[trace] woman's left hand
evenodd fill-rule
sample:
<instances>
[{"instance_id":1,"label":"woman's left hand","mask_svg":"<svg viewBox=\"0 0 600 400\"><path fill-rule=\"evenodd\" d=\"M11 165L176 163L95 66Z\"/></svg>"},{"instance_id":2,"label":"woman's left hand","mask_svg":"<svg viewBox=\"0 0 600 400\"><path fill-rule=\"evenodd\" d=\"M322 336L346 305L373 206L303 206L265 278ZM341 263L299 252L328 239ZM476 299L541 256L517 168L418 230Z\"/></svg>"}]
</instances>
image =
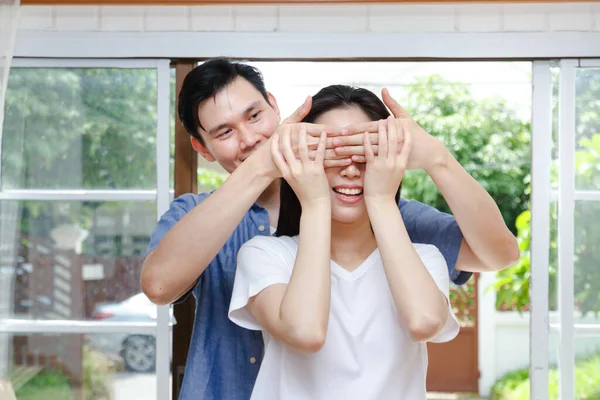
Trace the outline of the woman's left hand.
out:
<instances>
[{"instance_id":1,"label":"woman's left hand","mask_svg":"<svg viewBox=\"0 0 600 400\"><path fill-rule=\"evenodd\" d=\"M412 146L411 135L404 125L398 125L391 115L387 120L382 120L378 122L378 154L374 156L374 153L368 132L364 134L364 140L366 163L366 169L364 181L364 191L365 201L393 200L395 197L406 170ZM398 136L403 136L403 140L399 141ZM402 147L398 153L398 146ZM397 128L402 128L400 133Z\"/></svg>"}]
</instances>

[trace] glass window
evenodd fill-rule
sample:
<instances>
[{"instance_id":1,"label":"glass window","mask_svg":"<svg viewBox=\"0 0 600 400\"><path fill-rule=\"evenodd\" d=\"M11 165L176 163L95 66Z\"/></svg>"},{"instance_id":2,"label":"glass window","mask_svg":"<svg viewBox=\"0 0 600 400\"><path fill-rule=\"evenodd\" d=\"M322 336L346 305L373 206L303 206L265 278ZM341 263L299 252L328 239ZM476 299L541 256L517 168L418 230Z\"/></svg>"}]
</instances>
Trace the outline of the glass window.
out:
<instances>
[{"instance_id":1,"label":"glass window","mask_svg":"<svg viewBox=\"0 0 600 400\"><path fill-rule=\"evenodd\" d=\"M101 303L118 303L140 292L139 283L143 255L148 245L150 234L156 223L156 202L36 201L0 201L0 214L3 218L0 239L2 250L1 260L7 276L13 276L12 283L6 282L0 290L3 298L0 304L8 309L12 318L73 319L91 319ZM122 318L138 321L148 316L127 313Z\"/></svg>"},{"instance_id":2,"label":"glass window","mask_svg":"<svg viewBox=\"0 0 600 400\"><path fill-rule=\"evenodd\" d=\"M2 149L2 189L147 189L156 187L156 177L157 73L154 69L76 68L13 68L8 81Z\"/></svg>"},{"instance_id":3,"label":"glass window","mask_svg":"<svg viewBox=\"0 0 600 400\"><path fill-rule=\"evenodd\" d=\"M123 333L101 333L97 334L44 334L14 335L0 334L0 375L9 378L18 400L67 399L111 399L116 400L156 398L156 378L155 369L156 349L154 336Z\"/></svg>"}]
</instances>

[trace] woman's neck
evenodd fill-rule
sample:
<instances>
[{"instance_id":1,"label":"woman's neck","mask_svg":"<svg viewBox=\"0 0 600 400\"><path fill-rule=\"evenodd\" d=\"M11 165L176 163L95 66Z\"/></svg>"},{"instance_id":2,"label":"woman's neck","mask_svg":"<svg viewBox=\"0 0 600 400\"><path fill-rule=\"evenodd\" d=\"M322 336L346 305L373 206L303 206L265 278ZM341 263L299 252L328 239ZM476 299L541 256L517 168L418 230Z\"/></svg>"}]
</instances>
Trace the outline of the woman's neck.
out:
<instances>
[{"instance_id":1,"label":"woman's neck","mask_svg":"<svg viewBox=\"0 0 600 400\"><path fill-rule=\"evenodd\" d=\"M350 271L355 269L362 264L371 253L378 247L368 217L366 217L351 224L346 224L332 221L331 231L332 235L331 242L331 259L341 266Z\"/></svg>"}]
</instances>

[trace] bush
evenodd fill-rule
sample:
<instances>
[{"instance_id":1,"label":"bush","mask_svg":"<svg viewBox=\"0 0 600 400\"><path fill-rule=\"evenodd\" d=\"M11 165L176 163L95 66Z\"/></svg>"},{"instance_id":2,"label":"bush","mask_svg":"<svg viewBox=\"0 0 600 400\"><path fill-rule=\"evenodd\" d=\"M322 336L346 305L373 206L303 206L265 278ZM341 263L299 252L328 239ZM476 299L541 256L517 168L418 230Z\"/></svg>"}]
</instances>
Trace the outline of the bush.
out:
<instances>
[{"instance_id":1,"label":"bush","mask_svg":"<svg viewBox=\"0 0 600 400\"><path fill-rule=\"evenodd\" d=\"M575 375L575 383L576 395L575 400L600 400L600 353L595 355L578 360L576 364ZM490 400L528 400L530 387L529 374L529 369L523 368L509 373L502 377L493 385L490 395ZM549 372L549 400L556 400L559 398L558 371L554 366Z\"/></svg>"},{"instance_id":2,"label":"bush","mask_svg":"<svg viewBox=\"0 0 600 400\"><path fill-rule=\"evenodd\" d=\"M86 400L109 400L113 399L113 377L115 370L115 365L104 354L92 349L89 345L84 345L83 366L84 384L84 391Z\"/></svg>"},{"instance_id":3,"label":"bush","mask_svg":"<svg viewBox=\"0 0 600 400\"><path fill-rule=\"evenodd\" d=\"M85 400L110 400L114 398L113 391L113 375L116 369L115 364L108 359L105 355L93 349L88 345L84 345L82 365L83 369L83 391ZM16 391L16 395L19 400L43 400L54 399L69 400L74 398L73 389L72 385L68 377L61 373L53 370L45 370L31 379L26 384Z\"/></svg>"},{"instance_id":4,"label":"bush","mask_svg":"<svg viewBox=\"0 0 600 400\"><path fill-rule=\"evenodd\" d=\"M59 399L71 399L72 397L71 386L67 377L59 372L53 371L44 371L34 377L23 386L16 391L16 397L20 400L36 400Z\"/></svg>"}]
</instances>

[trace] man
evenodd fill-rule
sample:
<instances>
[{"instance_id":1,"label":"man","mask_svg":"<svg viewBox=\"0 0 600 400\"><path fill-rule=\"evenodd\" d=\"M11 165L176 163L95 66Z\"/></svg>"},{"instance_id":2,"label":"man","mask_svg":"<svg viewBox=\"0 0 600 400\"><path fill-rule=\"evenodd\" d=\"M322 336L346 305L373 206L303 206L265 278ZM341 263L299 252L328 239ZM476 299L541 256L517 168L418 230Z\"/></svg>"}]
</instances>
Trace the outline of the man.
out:
<instances>
[{"instance_id":1,"label":"man","mask_svg":"<svg viewBox=\"0 0 600 400\"><path fill-rule=\"evenodd\" d=\"M271 157L269 137L284 124L291 128L293 142L302 119L310 109L310 98L281 125L276 99L266 90L259 71L247 65L217 58L196 67L184 80L179 97L179 117L190 135L194 147L207 161L216 161L232 175L213 193L187 194L175 200L154 231L143 266L141 282L143 292L156 304L170 304L193 292L196 299L196 318L180 399L249 399L263 354L263 341L260 333L242 329L230 322L227 315L236 267L236 255L241 245L254 236L272 234L279 215L279 172ZM517 241L507 228L495 203L485 191L454 159L440 141L425 133L384 89L383 98L401 126L412 132L413 146L408 168L425 168L443 194L456 218L414 201L401 200L400 209L412 241L437 245L446 259L451 279L458 284L466 283L473 271L492 271L507 267L519 258ZM376 124L350 127L333 127L305 124L308 133L316 138L325 130L329 135L325 167L346 165L352 160L364 163L362 140L365 131L376 131Z\"/></svg>"}]
</instances>

